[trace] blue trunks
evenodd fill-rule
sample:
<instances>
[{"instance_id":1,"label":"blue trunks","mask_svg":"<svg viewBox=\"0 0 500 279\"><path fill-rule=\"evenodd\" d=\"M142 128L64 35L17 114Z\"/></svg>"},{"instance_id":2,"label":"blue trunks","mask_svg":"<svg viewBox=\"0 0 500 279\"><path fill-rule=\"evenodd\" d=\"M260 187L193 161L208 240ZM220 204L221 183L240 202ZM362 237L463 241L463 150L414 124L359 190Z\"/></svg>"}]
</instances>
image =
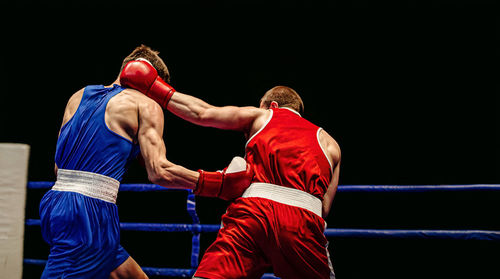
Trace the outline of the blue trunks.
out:
<instances>
[{"instance_id":1,"label":"blue trunks","mask_svg":"<svg viewBox=\"0 0 500 279\"><path fill-rule=\"evenodd\" d=\"M109 274L126 260L130 256L120 244L120 231L117 205L110 201L109 192L113 192L110 185L98 187L90 184L103 184L95 179L87 178L90 176L105 180L110 178L94 174L76 171L58 170L58 180L52 189L46 193L40 204L40 211L42 234L43 238L51 247L47 263L41 278L109 278ZM84 173L83 179L92 182L83 183L73 176L80 176ZM95 188L99 189L98 193L88 192Z\"/></svg>"}]
</instances>

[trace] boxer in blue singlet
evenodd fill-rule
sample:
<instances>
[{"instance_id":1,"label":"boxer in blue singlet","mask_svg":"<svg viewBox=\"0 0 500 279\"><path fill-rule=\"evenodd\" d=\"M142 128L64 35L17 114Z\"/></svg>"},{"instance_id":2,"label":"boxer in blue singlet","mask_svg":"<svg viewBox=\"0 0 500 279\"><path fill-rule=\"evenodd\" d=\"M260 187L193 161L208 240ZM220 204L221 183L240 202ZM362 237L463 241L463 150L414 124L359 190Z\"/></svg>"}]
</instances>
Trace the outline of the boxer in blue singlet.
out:
<instances>
[{"instance_id":1,"label":"boxer in blue singlet","mask_svg":"<svg viewBox=\"0 0 500 279\"><path fill-rule=\"evenodd\" d=\"M165 185L174 185L185 188L195 188L198 173L174 165L165 159L165 147L162 140L163 126L163 113L160 107L153 101L137 91L122 88L118 79L110 86L88 86L75 93L68 102L58 140L55 157L57 178L55 185L43 198L40 205L42 235L50 246L50 254L41 278L148 278L120 244L119 218L115 202L119 184L131 160L135 158L141 148L148 165L152 162L160 162L174 169L169 175L155 173L159 171L147 167L148 174L159 178L154 183ZM124 61L123 65L131 60L142 57L152 62L164 78L169 79L168 69L156 52L145 46L137 47Z\"/></svg>"},{"instance_id":2,"label":"boxer in blue singlet","mask_svg":"<svg viewBox=\"0 0 500 279\"><path fill-rule=\"evenodd\" d=\"M162 137L164 125L164 117L162 109L153 99L133 89L126 89L120 85L119 77L110 86L96 85L88 86L75 93L67 103L56 148L55 161L56 183L44 196L40 204L41 225L43 238L50 246L50 254L41 278L148 278L139 266L120 245L120 230L116 199L120 182L131 160L135 158L140 150L150 181L158 185L177 188L194 189L196 194L219 197L210 193L220 193L223 185L227 185L224 197L233 198L239 196L248 185L241 182L240 176L248 177L245 171L228 174L238 179L224 179L225 173L216 172L192 171L166 160L166 150ZM158 77L168 81L169 73L165 64L155 51L142 44L123 60L121 72L125 72L124 67L130 62L143 59L153 66ZM203 175L218 176L220 183L213 179L203 179ZM135 70L129 67L128 73L133 74Z\"/></svg>"},{"instance_id":3,"label":"boxer in blue singlet","mask_svg":"<svg viewBox=\"0 0 500 279\"><path fill-rule=\"evenodd\" d=\"M56 185L44 196L40 206L40 214L42 222L42 235L51 247L49 258L42 278L67 277L108 278L111 271L127 260L130 256L120 245L119 222L117 208L115 204L119 184L128 164L139 153L139 145L109 129L105 121L106 106L111 98L123 91L122 87L115 85L113 87L89 86L83 90L79 107L71 119L63 125L57 144L55 161L58 168Z\"/></svg>"}]
</instances>

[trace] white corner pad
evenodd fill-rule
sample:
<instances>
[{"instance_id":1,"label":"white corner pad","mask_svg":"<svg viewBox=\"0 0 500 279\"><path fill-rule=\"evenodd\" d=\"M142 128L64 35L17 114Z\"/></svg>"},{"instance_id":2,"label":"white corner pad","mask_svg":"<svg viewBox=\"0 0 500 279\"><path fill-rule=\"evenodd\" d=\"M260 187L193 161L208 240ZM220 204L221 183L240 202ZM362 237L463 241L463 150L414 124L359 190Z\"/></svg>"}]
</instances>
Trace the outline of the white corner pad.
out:
<instances>
[{"instance_id":1,"label":"white corner pad","mask_svg":"<svg viewBox=\"0 0 500 279\"><path fill-rule=\"evenodd\" d=\"M28 163L30 146L25 144L9 143L0 143L0 263L0 278L21 278L23 266L23 249L26 197L27 185Z\"/></svg>"}]
</instances>

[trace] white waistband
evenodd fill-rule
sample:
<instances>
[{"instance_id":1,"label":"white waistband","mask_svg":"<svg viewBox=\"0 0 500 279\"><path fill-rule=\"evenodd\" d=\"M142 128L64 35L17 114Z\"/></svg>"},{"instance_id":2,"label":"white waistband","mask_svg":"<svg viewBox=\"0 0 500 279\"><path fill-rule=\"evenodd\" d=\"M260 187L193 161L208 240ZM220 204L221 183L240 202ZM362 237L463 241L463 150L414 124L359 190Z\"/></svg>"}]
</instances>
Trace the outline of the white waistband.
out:
<instances>
[{"instance_id":1,"label":"white waistband","mask_svg":"<svg viewBox=\"0 0 500 279\"><path fill-rule=\"evenodd\" d=\"M314 213L320 217L322 216L322 201L318 198L306 192L297 189L271 184L267 183L263 183L257 182L250 185L242 195L243 198L256 197L269 199L277 202L293 206L302 208L310 211Z\"/></svg>"},{"instance_id":2,"label":"white waistband","mask_svg":"<svg viewBox=\"0 0 500 279\"><path fill-rule=\"evenodd\" d=\"M58 169L57 174L57 180L51 190L74 192L90 197L102 200L107 202L116 203L117 196L120 182L110 177L103 175L90 172L62 169Z\"/></svg>"}]
</instances>

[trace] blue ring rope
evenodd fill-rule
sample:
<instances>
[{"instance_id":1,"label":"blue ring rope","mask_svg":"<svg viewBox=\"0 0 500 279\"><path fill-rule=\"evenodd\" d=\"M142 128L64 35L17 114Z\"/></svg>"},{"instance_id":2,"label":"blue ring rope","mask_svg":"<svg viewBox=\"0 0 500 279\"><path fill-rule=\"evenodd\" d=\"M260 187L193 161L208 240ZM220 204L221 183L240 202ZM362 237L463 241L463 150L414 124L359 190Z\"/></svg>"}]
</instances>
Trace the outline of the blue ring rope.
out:
<instances>
[{"instance_id":1,"label":"blue ring rope","mask_svg":"<svg viewBox=\"0 0 500 279\"><path fill-rule=\"evenodd\" d=\"M180 277L185 277L190 278L195 274L196 269L190 269L168 268L145 267L141 267L144 272L149 276L157 276ZM47 260L35 259L25 258L23 261L24 264L41 266L45 266ZM267 273L260 278L265 279L277 278L273 274Z\"/></svg>"},{"instance_id":2,"label":"blue ring rope","mask_svg":"<svg viewBox=\"0 0 500 279\"><path fill-rule=\"evenodd\" d=\"M500 191L500 184L471 184L469 185L341 185L337 188L339 192L413 192L446 191Z\"/></svg>"},{"instance_id":3,"label":"blue ring rope","mask_svg":"<svg viewBox=\"0 0 500 279\"><path fill-rule=\"evenodd\" d=\"M196 269L190 269L168 268L145 267L141 267L146 274L150 276L158 276L181 277L190 277L194 274L195 270ZM45 266L47 260L35 259L26 258L22 260L24 264L41 266Z\"/></svg>"},{"instance_id":4,"label":"blue ring rope","mask_svg":"<svg viewBox=\"0 0 500 279\"><path fill-rule=\"evenodd\" d=\"M220 229L220 225L200 224L196 211L195 197L191 190L166 188L158 185L150 184L120 184L120 191L144 192L157 191L188 191L186 208L192 220L192 224L171 224L149 223L120 223L121 230L142 231L183 232L192 232L192 238L191 269L141 267L145 273L151 276L192 277L199 263L200 245L200 232L216 232ZM328 237L353 238L388 238L411 239L442 239L475 240L500 241L500 231L472 230L397 230L365 229L327 228L324 235ZM494 184L474 184L470 185L339 185L338 192L417 192L442 191L500 191L500 185ZM28 181L28 189L50 189L55 182L41 181ZM24 258L24 264L45 266L46 260ZM40 219L26 219L25 226L40 226ZM261 278L277 278L270 274L266 274Z\"/></svg>"},{"instance_id":5,"label":"blue ring rope","mask_svg":"<svg viewBox=\"0 0 500 279\"><path fill-rule=\"evenodd\" d=\"M411 239L445 239L468 240L477 240L500 241L500 231L476 230L412 230L390 229L361 229L339 228L327 228L324 235L328 237L351 238L388 238ZM121 230L132 231L183 232L216 232L220 229L220 225L194 224L173 224L151 223L120 223ZM31 219L26 219L26 226L39 226L41 220Z\"/></svg>"},{"instance_id":6,"label":"blue ring rope","mask_svg":"<svg viewBox=\"0 0 500 279\"><path fill-rule=\"evenodd\" d=\"M500 184L471 184L467 185L338 185L338 192L418 192L441 191L500 191ZM122 191L143 192L156 191L189 191L191 190L168 188L153 184L121 184L119 190ZM28 184L28 189L48 189L54 185L54 182L44 181L30 181Z\"/></svg>"}]
</instances>

